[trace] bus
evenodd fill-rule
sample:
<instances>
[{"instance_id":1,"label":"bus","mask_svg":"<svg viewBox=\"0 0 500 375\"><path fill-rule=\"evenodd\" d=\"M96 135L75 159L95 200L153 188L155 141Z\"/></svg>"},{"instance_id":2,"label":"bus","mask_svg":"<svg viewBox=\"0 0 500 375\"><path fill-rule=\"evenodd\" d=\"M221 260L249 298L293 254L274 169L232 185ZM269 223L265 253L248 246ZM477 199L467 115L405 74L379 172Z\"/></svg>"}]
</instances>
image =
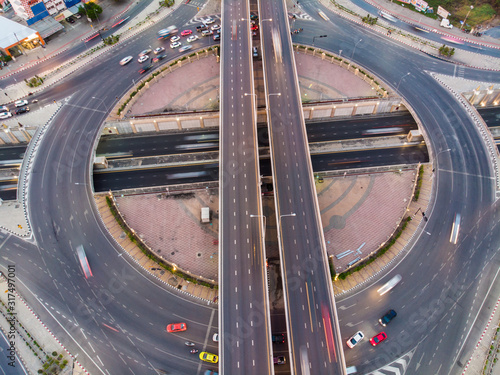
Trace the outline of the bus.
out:
<instances>
[{"instance_id":1,"label":"bus","mask_svg":"<svg viewBox=\"0 0 500 375\"><path fill-rule=\"evenodd\" d=\"M460 227L461 216L460 213L456 213L455 216L450 236L450 242L454 244L456 244L457 243Z\"/></svg>"},{"instance_id":2,"label":"bus","mask_svg":"<svg viewBox=\"0 0 500 375\"><path fill-rule=\"evenodd\" d=\"M329 21L330 20L328 16L322 11L318 11L319 16L325 20L325 21Z\"/></svg>"},{"instance_id":3,"label":"bus","mask_svg":"<svg viewBox=\"0 0 500 375\"><path fill-rule=\"evenodd\" d=\"M178 30L176 26L172 25L173 26L170 26L165 29L160 30L158 33L158 40L165 39L170 37L178 33Z\"/></svg>"},{"instance_id":4,"label":"bus","mask_svg":"<svg viewBox=\"0 0 500 375\"><path fill-rule=\"evenodd\" d=\"M380 294L378 295L383 295L388 292L393 288L401 281L402 277L400 274L396 275L392 278L385 284L380 288L376 291Z\"/></svg>"}]
</instances>

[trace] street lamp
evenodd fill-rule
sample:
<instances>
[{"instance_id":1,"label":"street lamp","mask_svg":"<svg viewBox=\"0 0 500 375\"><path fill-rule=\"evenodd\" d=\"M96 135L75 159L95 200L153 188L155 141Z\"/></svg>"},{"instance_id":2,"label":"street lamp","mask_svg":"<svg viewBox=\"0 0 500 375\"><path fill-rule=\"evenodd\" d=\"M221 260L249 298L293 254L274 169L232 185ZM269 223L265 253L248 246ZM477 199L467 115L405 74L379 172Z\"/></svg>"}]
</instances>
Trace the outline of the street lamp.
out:
<instances>
[{"instance_id":1,"label":"street lamp","mask_svg":"<svg viewBox=\"0 0 500 375\"><path fill-rule=\"evenodd\" d=\"M408 72L408 73L401 77L401 78L398 83L396 90L397 92L399 89L399 87L403 79L404 78L412 73Z\"/></svg>"},{"instance_id":2,"label":"street lamp","mask_svg":"<svg viewBox=\"0 0 500 375\"><path fill-rule=\"evenodd\" d=\"M281 93L271 93L269 94L267 95L269 96L281 96Z\"/></svg>"},{"instance_id":3,"label":"street lamp","mask_svg":"<svg viewBox=\"0 0 500 375\"><path fill-rule=\"evenodd\" d=\"M474 8L471 4L470 9L467 14L464 20L462 25L461 26L460 30L462 30L465 25L467 17L468 17L471 11Z\"/></svg>"},{"instance_id":4,"label":"street lamp","mask_svg":"<svg viewBox=\"0 0 500 375\"><path fill-rule=\"evenodd\" d=\"M281 215L279 217L281 223L281 218L286 217L295 217L296 215L296 213L289 213L291 214L287 214Z\"/></svg>"},{"instance_id":5,"label":"street lamp","mask_svg":"<svg viewBox=\"0 0 500 375\"><path fill-rule=\"evenodd\" d=\"M362 40L361 38L358 42L356 42L352 53L351 58L352 59L355 52L355 50L357 46Z\"/></svg>"},{"instance_id":6,"label":"street lamp","mask_svg":"<svg viewBox=\"0 0 500 375\"><path fill-rule=\"evenodd\" d=\"M313 36L313 42L312 44L314 48L315 37L316 38L324 38L328 36L326 35L321 35L317 36Z\"/></svg>"},{"instance_id":7,"label":"street lamp","mask_svg":"<svg viewBox=\"0 0 500 375\"><path fill-rule=\"evenodd\" d=\"M104 106L107 112L108 112L108 109L104 102L101 98L99 98L92 96L91 98L93 99L100 100Z\"/></svg>"}]
</instances>

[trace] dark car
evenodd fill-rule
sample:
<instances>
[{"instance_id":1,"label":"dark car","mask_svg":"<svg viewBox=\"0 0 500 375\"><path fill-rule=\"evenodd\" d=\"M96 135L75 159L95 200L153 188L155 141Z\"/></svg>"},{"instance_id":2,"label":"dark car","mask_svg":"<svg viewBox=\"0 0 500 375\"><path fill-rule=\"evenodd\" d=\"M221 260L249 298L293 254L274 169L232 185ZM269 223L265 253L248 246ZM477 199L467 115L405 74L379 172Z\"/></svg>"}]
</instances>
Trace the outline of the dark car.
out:
<instances>
[{"instance_id":1,"label":"dark car","mask_svg":"<svg viewBox=\"0 0 500 375\"><path fill-rule=\"evenodd\" d=\"M385 315L379 319L379 323L383 326L385 327L391 320L397 316L397 314L394 310L390 309Z\"/></svg>"},{"instance_id":2,"label":"dark car","mask_svg":"<svg viewBox=\"0 0 500 375\"><path fill-rule=\"evenodd\" d=\"M285 334L273 334L272 337L272 342L275 343L285 343Z\"/></svg>"},{"instance_id":3,"label":"dark car","mask_svg":"<svg viewBox=\"0 0 500 375\"><path fill-rule=\"evenodd\" d=\"M254 58L258 58L259 56L257 47L253 47L252 49L252 53Z\"/></svg>"},{"instance_id":4,"label":"dark car","mask_svg":"<svg viewBox=\"0 0 500 375\"><path fill-rule=\"evenodd\" d=\"M146 66L145 66L139 70L139 73L142 74L146 72L152 68L153 66L154 65L150 64Z\"/></svg>"},{"instance_id":5,"label":"dark car","mask_svg":"<svg viewBox=\"0 0 500 375\"><path fill-rule=\"evenodd\" d=\"M17 109L15 112L16 116L17 115L24 113L29 112L29 107L24 107Z\"/></svg>"},{"instance_id":6,"label":"dark car","mask_svg":"<svg viewBox=\"0 0 500 375\"><path fill-rule=\"evenodd\" d=\"M73 24L74 22L75 24L75 21L73 17L71 15L69 18L68 16L65 20L68 22Z\"/></svg>"},{"instance_id":7,"label":"dark car","mask_svg":"<svg viewBox=\"0 0 500 375\"><path fill-rule=\"evenodd\" d=\"M208 26L206 25L201 25L196 27L197 32L201 32L207 30L208 30Z\"/></svg>"},{"instance_id":8,"label":"dark car","mask_svg":"<svg viewBox=\"0 0 500 375\"><path fill-rule=\"evenodd\" d=\"M282 365L286 364L286 360L284 356L274 356L273 359L274 365Z\"/></svg>"},{"instance_id":9,"label":"dark car","mask_svg":"<svg viewBox=\"0 0 500 375\"><path fill-rule=\"evenodd\" d=\"M168 55L163 54L161 55L159 55L154 58L153 58L152 62L155 63L160 61L166 57Z\"/></svg>"},{"instance_id":10,"label":"dark car","mask_svg":"<svg viewBox=\"0 0 500 375\"><path fill-rule=\"evenodd\" d=\"M220 39L220 34L216 34L213 36L213 40L215 41L219 41Z\"/></svg>"},{"instance_id":11,"label":"dark car","mask_svg":"<svg viewBox=\"0 0 500 375\"><path fill-rule=\"evenodd\" d=\"M253 20L257 20L258 18L258 16L253 14L251 16L250 14L250 19Z\"/></svg>"}]
</instances>

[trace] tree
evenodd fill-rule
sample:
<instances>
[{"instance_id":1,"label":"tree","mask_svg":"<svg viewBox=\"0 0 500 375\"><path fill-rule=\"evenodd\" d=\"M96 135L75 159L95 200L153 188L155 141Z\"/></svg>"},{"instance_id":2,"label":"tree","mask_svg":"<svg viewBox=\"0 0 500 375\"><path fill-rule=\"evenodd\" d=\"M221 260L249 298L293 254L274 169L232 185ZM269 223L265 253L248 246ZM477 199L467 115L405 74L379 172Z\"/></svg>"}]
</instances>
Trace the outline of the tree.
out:
<instances>
[{"instance_id":1,"label":"tree","mask_svg":"<svg viewBox=\"0 0 500 375\"><path fill-rule=\"evenodd\" d=\"M97 20L99 15L103 12L102 7L97 4L93 2L89 2L87 3L83 3L83 8L81 5L78 12L83 15L85 15L93 21Z\"/></svg>"},{"instance_id":2,"label":"tree","mask_svg":"<svg viewBox=\"0 0 500 375\"><path fill-rule=\"evenodd\" d=\"M439 48L439 54L444 56L449 57L453 56L455 52L455 50L454 48L450 48L445 45L444 45Z\"/></svg>"}]
</instances>

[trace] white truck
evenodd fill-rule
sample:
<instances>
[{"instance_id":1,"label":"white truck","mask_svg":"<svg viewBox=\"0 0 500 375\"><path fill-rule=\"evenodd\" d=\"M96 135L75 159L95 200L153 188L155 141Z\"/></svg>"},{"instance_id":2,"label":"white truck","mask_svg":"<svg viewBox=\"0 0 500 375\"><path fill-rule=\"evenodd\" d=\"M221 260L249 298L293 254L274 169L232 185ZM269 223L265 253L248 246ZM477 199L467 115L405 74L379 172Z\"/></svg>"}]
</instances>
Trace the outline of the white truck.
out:
<instances>
[{"instance_id":1,"label":"white truck","mask_svg":"<svg viewBox=\"0 0 500 375\"><path fill-rule=\"evenodd\" d=\"M442 27L452 29L453 27L452 23L451 25L448 19L442 19L440 25Z\"/></svg>"},{"instance_id":2,"label":"white truck","mask_svg":"<svg viewBox=\"0 0 500 375\"><path fill-rule=\"evenodd\" d=\"M204 223L209 223L210 221L210 208L208 207L202 207L201 210L201 222Z\"/></svg>"}]
</instances>

